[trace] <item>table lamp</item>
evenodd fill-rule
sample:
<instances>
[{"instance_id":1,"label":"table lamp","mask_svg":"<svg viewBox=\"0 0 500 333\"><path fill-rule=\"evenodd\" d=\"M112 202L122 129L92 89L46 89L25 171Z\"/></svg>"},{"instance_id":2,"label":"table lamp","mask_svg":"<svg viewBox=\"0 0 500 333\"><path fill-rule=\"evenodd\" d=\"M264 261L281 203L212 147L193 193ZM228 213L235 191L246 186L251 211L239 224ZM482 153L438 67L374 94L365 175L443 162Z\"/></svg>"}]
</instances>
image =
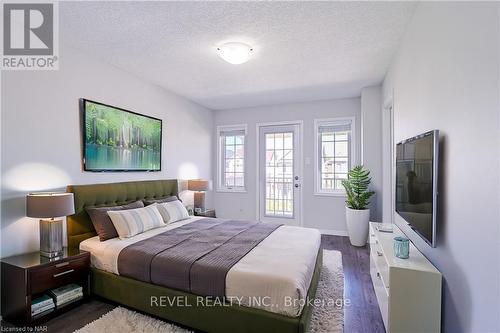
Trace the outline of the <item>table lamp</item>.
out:
<instances>
[{"instance_id":1,"label":"table lamp","mask_svg":"<svg viewBox=\"0 0 500 333\"><path fill-rule=\"evenodd\" d=\"M40 254L45 257L52 258L62 255L63 251L63 219L54 219L56 218L70 215L75 213L74 206L74 199L72 193L62 193L45 192L41 193L32 193L27 195L26 209L28 217L40 218Z\"/></svg>"},{"instance_id":2,"label":"table lamp","mask_svg":"<svg viewBox=\"0 0 500 333\"><path fill-rule=\"evenodd\" d=\"M194 208L203 211L205 210L205 191L211 190L210 189L210 184L211 182L207 180L195 179L197 180L188 180L188 190L195 191L194 196Z\"/></svg>"}]
</instances>

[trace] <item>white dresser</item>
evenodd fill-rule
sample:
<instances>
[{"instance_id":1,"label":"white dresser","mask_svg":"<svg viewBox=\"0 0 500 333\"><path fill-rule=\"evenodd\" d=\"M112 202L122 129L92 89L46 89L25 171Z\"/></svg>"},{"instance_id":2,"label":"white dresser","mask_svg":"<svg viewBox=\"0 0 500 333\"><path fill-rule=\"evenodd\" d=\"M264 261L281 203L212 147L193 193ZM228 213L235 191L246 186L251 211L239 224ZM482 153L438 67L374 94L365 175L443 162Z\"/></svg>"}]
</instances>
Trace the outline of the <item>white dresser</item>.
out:
<instances>
[{"instance_id":1,"label":"white dresser","mask_svg":"<svg viewBox=\"0 0 500 333\"><path fill-rule=\"evenodd\" d=\"M412 332L425 333L440 332L441 312L441 295L442 275L410 241L410 254L408 259L400 259L395 257L393 247L393 238L397 236L405 236L396 225L392 225L393 233L378 232L379 223L370 222L369 238L370 246L370 274L386 330L392 333Z\"/></svg>"}]
</instances>

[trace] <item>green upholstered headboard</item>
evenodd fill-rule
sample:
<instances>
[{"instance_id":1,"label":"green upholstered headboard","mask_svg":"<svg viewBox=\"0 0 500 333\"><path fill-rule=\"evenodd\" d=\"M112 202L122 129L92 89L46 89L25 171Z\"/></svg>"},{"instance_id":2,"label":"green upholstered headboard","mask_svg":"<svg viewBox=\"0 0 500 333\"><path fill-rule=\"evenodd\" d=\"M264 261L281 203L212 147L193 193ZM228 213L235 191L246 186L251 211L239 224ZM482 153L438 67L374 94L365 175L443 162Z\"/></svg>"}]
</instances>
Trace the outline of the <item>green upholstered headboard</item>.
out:
<instances>
[{"instance_id":1,"label":"green upholstered headboard","mask_svg":"<svg viewBox=\"0 0 500 333\"><path fill-rule=\"evenodd\" d=\"M88 238L96 236L96 233L90 218L85 209L87 207L96 207L120 205L143 199L160 198L178 194L178 181L174 179L171 180L136 181L131 182L79 185L69 185L66 191L74 194L75 208L75 214L67 217L67 233L68 247L73 248L78 248L80 242Z\"/></svg>"}]
</instances>

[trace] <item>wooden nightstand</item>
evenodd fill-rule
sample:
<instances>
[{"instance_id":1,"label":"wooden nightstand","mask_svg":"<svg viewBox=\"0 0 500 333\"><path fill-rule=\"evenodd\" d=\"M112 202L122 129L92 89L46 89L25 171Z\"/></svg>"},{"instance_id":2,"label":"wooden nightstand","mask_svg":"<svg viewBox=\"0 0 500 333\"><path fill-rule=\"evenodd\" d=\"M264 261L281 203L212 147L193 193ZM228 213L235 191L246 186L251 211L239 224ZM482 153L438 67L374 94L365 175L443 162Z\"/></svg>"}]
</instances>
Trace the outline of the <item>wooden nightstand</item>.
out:
<instances>
[{"instance_id":1,"label":"wooden nightstand","mask_svg":"<svg viewBox=\"0 0 500 333\"><path fill-rule=\"evenodd\" d=\"M63 255L53 259L43 257L37 252L14 256L1 259L1 314L4 319L14 324L29 325L36 325L53 317L60 313L78 305L89 296L90 288L90 253L88 252L64 248ZM69 303L39 317L31 317L31 304L32 300L46 293L50 290L71 283L75 283L83 287L83 299Z\"/></svg>"},{"instance_id":2,"label":"wooden nightstand","mask_svg":"<svg viewBox=\"0 0 500 333\"><path fill-rule=\"evenodd\" d=\"M200 212L196 212L195 210L194 214L195 216L199 216L206 217L216 218L216 214L215 209L207 209L205 210Z\"/></svg>"}]
</instances>

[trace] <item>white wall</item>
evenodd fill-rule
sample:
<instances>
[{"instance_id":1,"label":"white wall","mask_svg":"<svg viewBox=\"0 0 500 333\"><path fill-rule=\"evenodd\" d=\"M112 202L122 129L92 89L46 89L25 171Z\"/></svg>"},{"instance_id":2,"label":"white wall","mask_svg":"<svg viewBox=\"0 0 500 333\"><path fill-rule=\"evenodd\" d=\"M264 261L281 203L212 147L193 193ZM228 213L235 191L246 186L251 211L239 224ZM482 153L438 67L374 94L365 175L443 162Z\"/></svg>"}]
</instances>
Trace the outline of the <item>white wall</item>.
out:
<instances>
[{"instance_id":1,"label":"white wall","mask_svg":"<svg viewBox=\"0 0 500 333\"><path fill-rule=\"evenodd\" d=\"M256 180L257 174L255 169L256 163L256 123L298 120L303 120L303 155L305 161L309 160L310 164L304 163L302 184L303 196L303 226L317 228L345 234L346 229L345 222L345 197L314 196L314 119L352 116L356 117L356 161L359 162L360 148L360 98L334 100L250 108L233 110L215 111L215 125L248 124L247 147L247 193L214 193L214 203L218 216L230 218L257 219L256 209ZM216 176L214 171L214 180Z\"/></svg>"},{"instance_id":2,"label":"white wall","mask_svg":"<svg viewBox=\"0 0 500 333\"><path fill-rule=\"evenodd\" d=\"M382 93L385 98L382 103L382 113L381 117L382 125L382 190L382 220L386 223L393 223L394 213L392 191L394 181L393 180L394 176L393 167L393 124L392 91L388 92Z\"/></svg>"},{"instance_id":3,"label":"white wall","mask_svg":"<svg viewBox=\"0 0 500 333\"><path fill-rule=\"evenodd\" d=\"M371 200L370 209L370 220L375 221L382 222L382 201L383 197L382 184L382 93L382 86L373 86L362 89L361 96L361 162L371 173L372 182L370 187L375 193Z\"/></svg>"},{"instance_id":4,"label":"white wall","mask_svg":"<svg viewBox=\"0 0 500 333\"><path fill-rule=\"evenodd\" d=\"M420 3L384 83L384 90L386 98L394 90L394 126L396 142L429 130L437 129L441 131L439 182L439 194L437 247L432 249L407 228L399 216L396 221L411 238L417 246L437 267L444 275L443 326L445 332L500 332L499 316L500 312L499 233L500 215L498 209L500 198L497 187L499 183L499 47L499 3L469 3L446 2L441 3Z\"/></svg>"},{"instance_id":5,"label":"white wall","mask_svg":"<svg viewBox=\"0 0 500 333\"><path fill-rule=\"evenodd\" d=\"M39 250L38 220L25 218L25 195L31 191L62 189L69 184L79 184L153 179L190 178L211 178L211 169L213 125L213 115L211 111L107 64L95 60L62 44L60 52L60 69L56 71L9 71L2 73L2 121L1 125L2 185L1 256ZM153 173L97 173L83 172L81 164L81 137L78 102L81 97L99 101L163 119L163 140L162 171Z\"/></svg>"},{"instance_id":6,"label":"white wall","mask_svg":"<svg viewBox=\"0 0 500 333\"><path fill-rule=\"evenodd\" d=\"M500 116L498 118L498 126L497 130L498 134L497 160L499 165L500 165ZM500 114L500 64L498 67L498 73L499 83L497 89L498 87L498 113ZM498 264L499 262L499 268L500 266L500 246L498 246L497 259ZM498 178L498 196L500 199L500 175ZM498 20L500 21L500 2L498 5ZM500 42L498 42L498 54L500 57ZM500 36L500 22L498 24L498 36ZM498 206L498 211L500 217L500 205L496 205ZM500 300L500 289L499 287L498 293L498 297ZM500 328L500 323L498 325Z\"/></svg>"}]
</instances>

